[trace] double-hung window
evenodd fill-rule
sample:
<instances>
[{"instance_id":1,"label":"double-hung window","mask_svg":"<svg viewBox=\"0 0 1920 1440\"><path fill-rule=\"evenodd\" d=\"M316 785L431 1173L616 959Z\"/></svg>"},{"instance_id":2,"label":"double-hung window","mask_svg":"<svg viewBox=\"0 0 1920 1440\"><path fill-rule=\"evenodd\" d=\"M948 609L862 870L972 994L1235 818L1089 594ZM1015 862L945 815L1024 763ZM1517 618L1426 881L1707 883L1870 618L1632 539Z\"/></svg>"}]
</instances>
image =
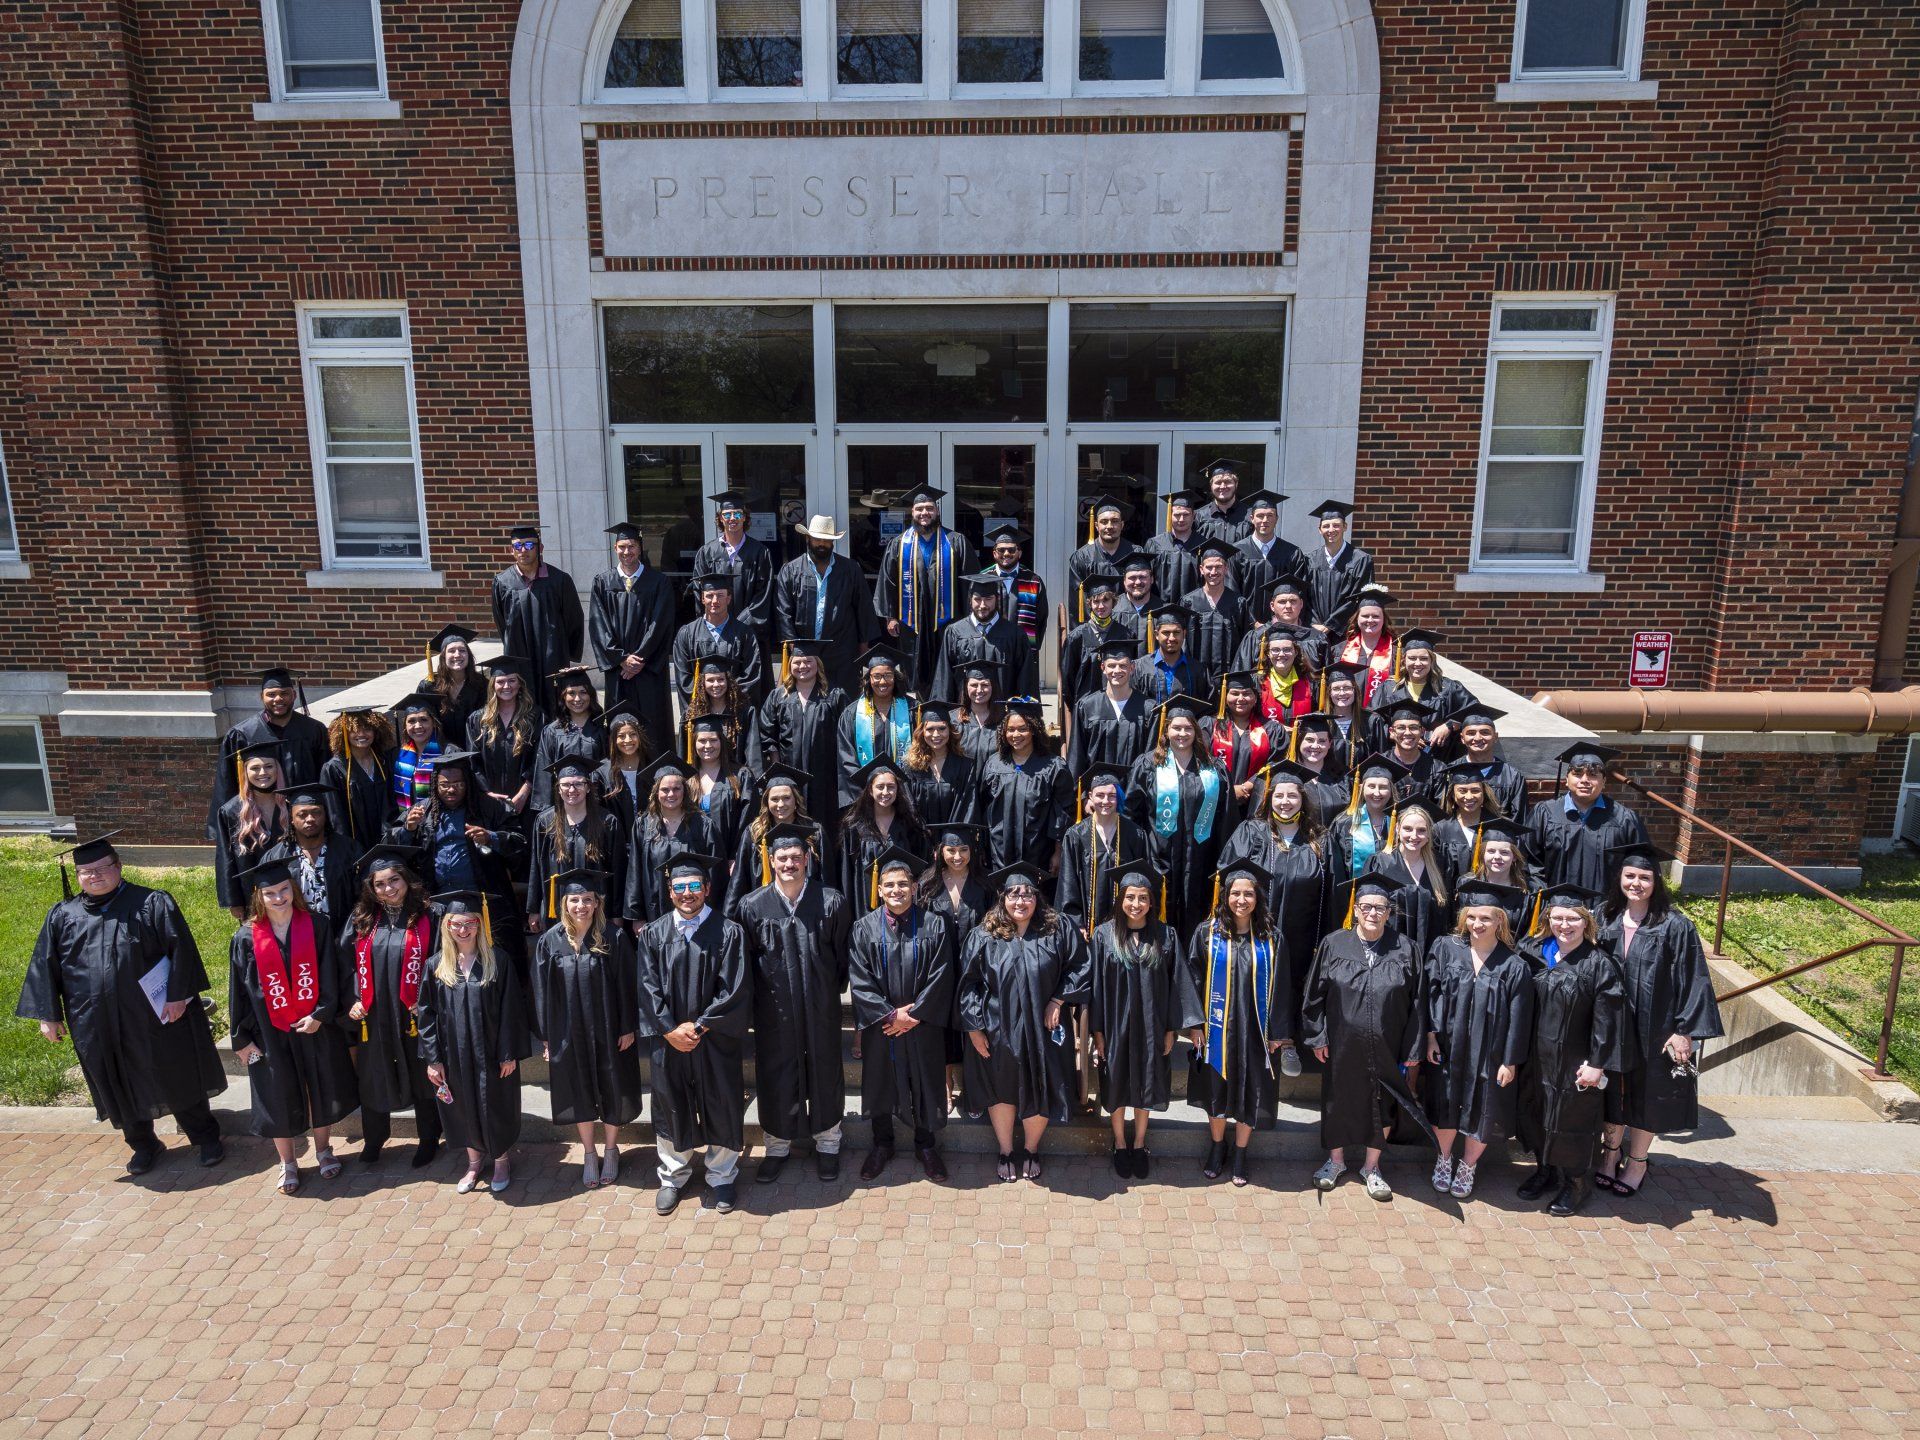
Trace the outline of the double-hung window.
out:
<instances>
[{"instance_id":1,"label":"double-hung window","mask_svg":"<svg viewBox=\"0 0 1920 1440\"><path fill-rule=\"evenodd\" d=\"M1586 566L1600 445L1612 305L1608 297L1528 297L1495 300L1486 378L1473 561L1476 569L1583 571Z\"/></svg>"},{"instance_id":2,"label":"double-hung window","mask_svg":"<svg viewBox=\"0 0 1920 1440\"><path fill-rule=\"evenodd\" d=\"M53 808L46 757L39 722L32 718L0 718L0 815L12 817L42 817L52 813Z\"/></svg>"},{"instance_id":3,"label":"double-hung window","mask_svg":"<svg viewBox=\"0 0 1920 1440\"><path fill-rule=\"evenodd\" d=\"M1638 79L1646 0L1518 0L1513 79L1528 81L1630 81Z\"/></svg>"},{"instance_id":4,"label":"double-hung window","mask_svg":"<svg viewBox=\"0 0 1920 1440\"><path fill-rule=\"evenodd\" d=\"M0 452L0 561L17 561L20 557L18 537L12 504L4 454Z\"/></svg>"},{"instance_id":5,"label":"double-hung window","mask_svg":"<svg viewBox=\"0 0 1920 1440\"><path fill-rule=\"evenodd\" d=\"M381 566L419 567L428 560L410 336L404 308L315 308L300 311L302 352L308 422L324 557L327 569Z\"/></svg>"},{"instance_id":6,"label":"double-hung window","mask_svg":"<svg viewBox=\"0 0 1920 1440\"><path fill-rule=\"evenodd\" d=\"M274 100L352 100L385 98L386 86L379 0L262 0Z\"/></svg>"}]
</instances>

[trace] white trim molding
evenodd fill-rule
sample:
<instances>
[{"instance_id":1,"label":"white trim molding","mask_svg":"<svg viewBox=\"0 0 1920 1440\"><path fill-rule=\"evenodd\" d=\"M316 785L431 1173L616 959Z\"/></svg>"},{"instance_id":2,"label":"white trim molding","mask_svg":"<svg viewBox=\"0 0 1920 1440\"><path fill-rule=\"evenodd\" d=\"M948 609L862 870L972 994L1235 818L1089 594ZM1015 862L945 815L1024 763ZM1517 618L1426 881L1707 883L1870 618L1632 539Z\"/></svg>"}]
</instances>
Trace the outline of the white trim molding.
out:
<instances>
[{"instance_id":1,"label":"white trim molding","mask_svg":"<svg viewBox=\"0 0 1920 1440\"><path fill-rule=\"evenodd\" d=\"M211 691L114 690L94 691L67 691L60 696L57 717L62 737L218 740L221 731Z\"/></svg>"},{"instance_id":2,"label":"white trim molding","mask_svg":"<svg viewBox=\"0 0 1920 1440\"><path fill-rule=\"evenodd\" d=\"M399 102L381 99L359 100L291 100L254 103L251 116L256 122L273 123L382 122L402 119L403 109Z\"/></svg>"},{"instance_id":3,"label":"white trim molding","mask_svg":"<svg viewBox=\"0 0 1920 1440\"><path fill-rule=\"evenodd\" d=\"M351 565L335 568L306 571L305 582L308 589L443 589L445 584L444 572L429 568L356 568Z\"/></svg>"},{"instance_id":4,"label":"white trim molding","mask_svg":"<svg viewBox=\"0 0 1920 1440\"><path fill-rule=\"evenodd\" d=\"M1657 100L1659 95L1659 81L1597 80L1517 80L1496 84L1494 103L1505 104L1648 102Z\"/></svg>"},{"instance_id":5,"label":"white trim molding","mask_svg":"<svg viewBox=\"0 0 1920 1440\"><path fill-rule=\"evenodd\" d=\"M1606 576L1600 572L1549 570L1541 571L1508 570L1473 570L1454 576L1454 591L1470 593L1598 593L1604 591Z\"/></svg>"}]
</instances>

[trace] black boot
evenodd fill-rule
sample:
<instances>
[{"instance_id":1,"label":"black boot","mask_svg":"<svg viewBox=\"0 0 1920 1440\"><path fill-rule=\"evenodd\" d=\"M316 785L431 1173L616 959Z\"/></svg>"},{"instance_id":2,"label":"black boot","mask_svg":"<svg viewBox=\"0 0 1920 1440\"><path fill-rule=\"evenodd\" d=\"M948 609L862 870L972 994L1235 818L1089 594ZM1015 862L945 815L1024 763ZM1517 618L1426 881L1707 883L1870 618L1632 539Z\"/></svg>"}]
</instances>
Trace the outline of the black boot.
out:
<instances>
[{"instance_id":1,"label":"black boot","mask_svg":"<svg viewBox=\"0 0 1920 1440\"><path fill-rule=\"evenodd\" d=\"M1520 1199L1527 1201L1536 1201L1543 1198L1559 1184L1561 1178L1557 1168L1541 1164L1528 1179L1521 1183L1517 1192Z\"/></svg>"},{"instance_id":2,"label":"black boot","mask_svg":"<svg viewBox=\"0 0 1920 1440\"><path fill-rule=\"evenodd\" d=\"M1124 1146L1116 1142L1112 1159L1112 1167L1117 1177L1125 1179L1131 1177L1133 1169L1132 1158L1133 1153L1130 1147Z\"/></svg>"},{"instance_id":3,"label":"black boot","mask_svg":"<svg viewBox=\"0 0 1920 1440\"><path fill-rule=\"evenodd\" d=\"M1232 1183L1237 1186L1245 1186L1248 1182L1248 1159L1250 1146L1236 1144L1232 1150L1231 1173Z\"/></svg>"},{"instance_id":4,"label":"black boot","mask_svg":"<svg viewBox=\"0 0 1920 1440\"><path fill-rule=\"evenodd\" d=\"M1594 1187L1590 1173L1583 1170L1568 1173L1566 1180L1548 1210L1549 1215L1564 1218L1576 1214L1584 1207L1593 1193Z\"/></svg>"},{"instance_id":5,"label":"black boot","mask_svg":"<svg viewBox=\"0 0 1920 1440\"><path fill-rule=\"evenodd\" d=\"M1223 1139L1210 1142L1202 1168L1204 1176L1209 1179L1218 1179L1226 1164L1228 1147L1226 1141Z\"/></svg>"}]
</instances>

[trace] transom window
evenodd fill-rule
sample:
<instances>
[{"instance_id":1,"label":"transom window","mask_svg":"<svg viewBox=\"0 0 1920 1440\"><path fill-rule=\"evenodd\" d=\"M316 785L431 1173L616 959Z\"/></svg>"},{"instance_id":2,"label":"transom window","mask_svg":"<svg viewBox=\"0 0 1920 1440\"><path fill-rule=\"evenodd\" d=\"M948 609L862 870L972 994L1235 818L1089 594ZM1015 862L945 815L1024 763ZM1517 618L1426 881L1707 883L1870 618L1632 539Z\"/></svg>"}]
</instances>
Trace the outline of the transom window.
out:
<instances>
[{"instance_id":1,"label":"transom window","mask_svg":"<svg viewBox=\"0 0 1920 1440\"><path fill-rule=\"evenodd\" d=\"M624 0L603 23L599 102L616 103L926 98L930 99L1220 93L1298 93L1298 48L1284 0Z\"/></svg>"}]
</instances>

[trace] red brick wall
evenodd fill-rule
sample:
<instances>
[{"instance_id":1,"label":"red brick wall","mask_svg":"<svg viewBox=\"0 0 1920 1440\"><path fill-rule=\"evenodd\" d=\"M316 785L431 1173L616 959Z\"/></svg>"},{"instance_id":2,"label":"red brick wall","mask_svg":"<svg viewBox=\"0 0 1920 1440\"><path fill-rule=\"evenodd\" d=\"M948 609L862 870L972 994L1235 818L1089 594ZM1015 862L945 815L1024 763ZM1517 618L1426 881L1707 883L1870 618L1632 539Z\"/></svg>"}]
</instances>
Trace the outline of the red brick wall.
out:
<instances>
[{"instance_id":1,"label":"red brick wall","mask_svg":"<svg viewBox=\"0 0 1920 1440\"><path fill-rule=\"evenodd\" d=\"M60 741L60 764L56 774L56 807L73 816L80 835L91 835L122 828L130 844L205 844L206 806L218 749L215 742L84 738L69 737Z\"/></svg>"}]
</instances>

